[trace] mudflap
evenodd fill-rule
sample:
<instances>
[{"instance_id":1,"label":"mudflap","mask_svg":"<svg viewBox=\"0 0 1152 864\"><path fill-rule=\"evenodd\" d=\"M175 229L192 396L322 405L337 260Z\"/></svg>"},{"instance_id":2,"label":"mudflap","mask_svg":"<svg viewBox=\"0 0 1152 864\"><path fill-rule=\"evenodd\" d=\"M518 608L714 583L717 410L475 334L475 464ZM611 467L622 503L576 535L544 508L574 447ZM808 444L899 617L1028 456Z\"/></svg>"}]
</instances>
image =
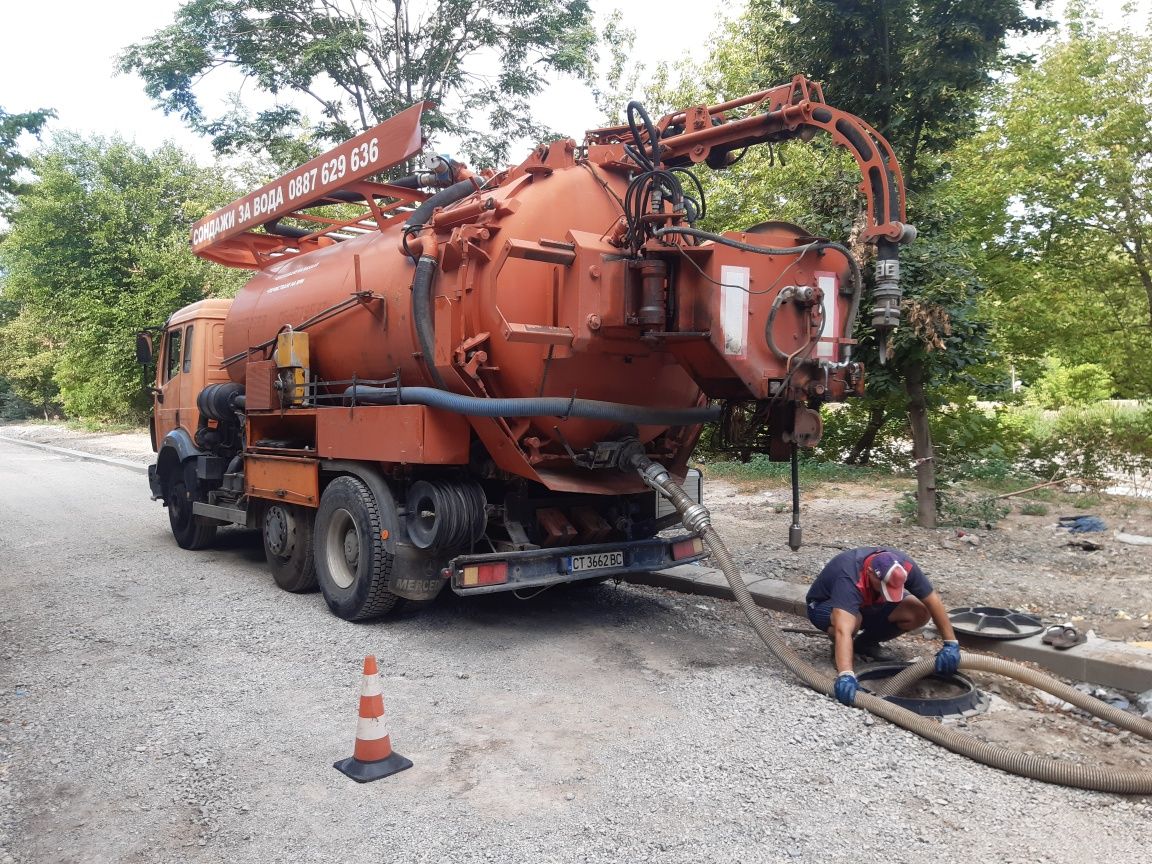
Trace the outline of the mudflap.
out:
<instances>
[{"instance_id":1,"label":"mudflap","mask_svg":"<svg viewBox=\"0 0 1152 864\"><path fill-rule=\"evenodd\" d=\"M151 496L151 500L159 500L163 499L163 489L161 479L159 475L159 467L157 463L153 463L148 466L148 479Z\"/></svg>"},{"instance_id":2,"label":"mudflap","mask_svg":"<svg viewBox=\"0 0 1152 864\"><path fill-rule=\"evenodd\" d=\"M387 589L398 596L412 601L428 601L434 599L440 592L447 581L444 575L444 561L406 542L400 541L395 543L393 567L387 583Z\"/></svg>"}]
</instances>

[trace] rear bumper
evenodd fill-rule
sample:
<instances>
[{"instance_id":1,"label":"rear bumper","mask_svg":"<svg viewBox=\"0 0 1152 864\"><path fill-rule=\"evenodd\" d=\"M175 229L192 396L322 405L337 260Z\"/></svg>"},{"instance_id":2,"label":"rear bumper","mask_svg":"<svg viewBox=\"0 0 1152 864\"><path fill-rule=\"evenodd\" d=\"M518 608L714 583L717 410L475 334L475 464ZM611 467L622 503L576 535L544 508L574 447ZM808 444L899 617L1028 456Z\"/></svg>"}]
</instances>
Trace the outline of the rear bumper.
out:
<instances>
[{"instance_id":1,"label":"rear bumper","mask_svg":"<svg viewBox=\"0 0 1152 864\"><path fill-rule=\"evenodd\" d=\"M538 549L514 552L458 556L449 562L447 570L452 591L463 596L544 587L557 584L663 569L674 565L695 562L708 557L708 551L673 560L672 549L675 543L692 539L698 535L685 534L666 539L658 537L640 541L623 541L615 543ZM508 564L507 582L493 585L463 585L465 567L498 563ZM572 557L623 552L623 565L609 568L573 571Z\"/></svg>"}]
</instances>

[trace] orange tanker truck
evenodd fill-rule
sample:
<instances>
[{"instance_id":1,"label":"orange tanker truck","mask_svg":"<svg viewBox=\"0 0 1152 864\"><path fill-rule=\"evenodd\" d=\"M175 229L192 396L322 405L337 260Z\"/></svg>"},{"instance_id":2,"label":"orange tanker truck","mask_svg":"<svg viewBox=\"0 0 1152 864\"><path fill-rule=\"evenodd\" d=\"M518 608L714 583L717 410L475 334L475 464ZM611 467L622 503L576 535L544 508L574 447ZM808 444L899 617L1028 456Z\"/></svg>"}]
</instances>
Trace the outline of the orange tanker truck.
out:
<instances>
[{"instance_id":1,"label":"orange tanker truck","mask_svg":"<svg viewBox=\"0 0 1152 864\"><path fill-rule=\"evenodd\" d=\"M784 461L821 437L820 404L862 392L864 371L852 355L854 326L863 290L860 268L848 249L778 221L719 235L698 229L706 204L694 170L723 170L748 147L827 133L860 164L868 221L860 239L877 247L870 320L883 337L899 320L899 245L915 236L904 220L903 178L887 142L862 120L827 105L819 86L799 76L786 85L718 105L691 107L653 121L638 103L628 105L628 123L540 146L517 168L477 177L447 158L434 157L426 171L383 182L422 152L420 103L196 223L190 236L195 255L255 273L234 300L203 300L172 315L157 342L151 494L166 505L176 543L187 550L208 547L221 524L259 528L274 579L286 591L320 589L334 614L352 621L384 616L402 600L429 600L447 585L459 595L524 590L663 567L704 557L698 525L667 537L682 517L659 503L641 463L682 479L703 424L711 420ZM153 356L151 335L141 334L141 360ZM795 518L789 544L799 545Z\"/></svg>"}]
</instances>

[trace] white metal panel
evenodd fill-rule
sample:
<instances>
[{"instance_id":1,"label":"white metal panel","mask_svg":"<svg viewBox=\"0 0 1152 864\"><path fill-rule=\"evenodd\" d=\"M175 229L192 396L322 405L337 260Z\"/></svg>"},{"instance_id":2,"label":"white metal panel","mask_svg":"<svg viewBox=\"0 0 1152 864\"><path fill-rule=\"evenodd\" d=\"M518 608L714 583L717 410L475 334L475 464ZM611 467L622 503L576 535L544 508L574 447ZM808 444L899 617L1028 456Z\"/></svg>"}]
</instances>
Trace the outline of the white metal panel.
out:
<instances>
[{"instance_id":1,"label":"white metal panel","mask_svg":"<svg viewBox=\"0 0 1152 864\"><path fill-rule=\"evenodd\" d=\"M723 338L725 355L745 356L747 352L748 336L748 290L750 282L750 268L725 265L721 267L721 306L720 325Z\"/></svg>"}]
</instances>

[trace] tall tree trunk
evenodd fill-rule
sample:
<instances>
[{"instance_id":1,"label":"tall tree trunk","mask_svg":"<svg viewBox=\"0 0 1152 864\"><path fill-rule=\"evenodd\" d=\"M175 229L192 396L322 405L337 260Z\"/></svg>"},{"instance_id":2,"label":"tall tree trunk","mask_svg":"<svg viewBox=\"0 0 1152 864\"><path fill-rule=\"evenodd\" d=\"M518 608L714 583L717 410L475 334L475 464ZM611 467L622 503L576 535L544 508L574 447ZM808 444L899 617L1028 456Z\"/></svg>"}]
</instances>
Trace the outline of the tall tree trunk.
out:
<instances>
[{"instance_id":1,"label":"tall tree trunk","mask_svg":"<svg viewBox=\"0 0 1152 864\"><path fill-rule=\"evenodd\" d=\"M917 476L917 522L921 527L935 528L937 524L935 462L924 393L924 380L923 367L919 364L913 364L904 370L905 390L908 397L908 412L913 441L913 453Z\"/></svg>"},{"instance_id":2,"label":"tall tree trunk","mask_svg":"<svg viewBox=\"0 0 1152 864\"><path fill-rule=\"evenodd\" d=\"M869 465L871 453L877 437L887 418L885 407L879 404L873 404L869 410L869 418L865 428L846 459L844 464L851 465Z\"/></svg>"}]
</instances>

